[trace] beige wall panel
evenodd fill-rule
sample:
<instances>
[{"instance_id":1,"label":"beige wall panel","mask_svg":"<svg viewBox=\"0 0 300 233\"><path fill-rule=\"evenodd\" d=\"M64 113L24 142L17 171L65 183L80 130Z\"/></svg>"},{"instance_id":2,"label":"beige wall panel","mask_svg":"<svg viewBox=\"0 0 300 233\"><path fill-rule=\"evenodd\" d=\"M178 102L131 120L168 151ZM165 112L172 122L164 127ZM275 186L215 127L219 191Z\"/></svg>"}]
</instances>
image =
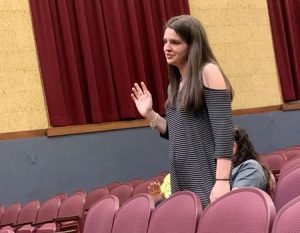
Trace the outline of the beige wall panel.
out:
<instances>
[{"instance_id":1,"label":"beige wall panel","mask_svg":"<svg viewBox=\"0 0 300 233\"><path fill-rule=\"evenodd\" d=\"M48 121L41 82L31 21L28 0L1 0L0 3L0 123L0 133L31 130L48 128Z\"/></svg>"},{"instance_id":2,"label":"beige wall panel","mask_svg":"<svg viewBox=\"0 0 300 233\"><path fill-rule=\"evenodd\" d=\"M191 14L198 18L205 27L212 47L218 60L231 82L235 92L235 97L233 103L233 109L240 109L261 107L282 104L282 97L276 67L269 21L268 11L266 1L262 0L190 0Z\"/></svg>"}]
</instances>

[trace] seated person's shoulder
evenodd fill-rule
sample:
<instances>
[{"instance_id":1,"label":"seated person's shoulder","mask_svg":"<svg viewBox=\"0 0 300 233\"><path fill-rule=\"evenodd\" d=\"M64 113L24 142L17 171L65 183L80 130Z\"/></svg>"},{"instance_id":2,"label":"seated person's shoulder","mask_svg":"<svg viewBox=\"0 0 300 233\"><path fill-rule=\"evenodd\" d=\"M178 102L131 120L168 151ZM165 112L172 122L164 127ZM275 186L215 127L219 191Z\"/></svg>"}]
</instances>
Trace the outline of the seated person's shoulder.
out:
<instances>
[{"instance_id":1,"label":"seated person's shoulder","mask_svg":"<svg viewBox=\"0 0 300 233\"><path fill-rule=\"evenodd\" d=\"M213 89L221 89L219 90L225 89L227 88L225 80L221 71L217 65L213 63L207 63L203 68L202 75L203 81L203 85L208 88Z\"/></svg>"},{"instance_id":2,"label":"seated person's shoulder","mask_svg":"<svg viewBox=\"0 0 300 233\"><path fill-rule=\"evenodd\" d=\"M247 160L242 163L237 167L239 171L244 170L251 170L252 172L257 171L258 171L262 172L263 170L263 169L259 162L255 160L251 159Z\"/></svg>"},{"instance_id":3,"label":"seated person's shoulder","mask_svg":"<svg viewBox=\"0 0 300 233\"><path fill-rule=\"evenodd\" d=\"M248 187L256 187L264 190L266 186L266 182L267 182L262 166L257 161L253 160L247 160L241 164L237 167L233 169L232 174L233 184L233 188Z\"/></svg>"},{"instance_id":4,"label":"seated person's shoulder","mask_svg":"<svg viewBox=\"0 0 300 233\"><path fill-rule=\"evenodd\" d=\"M251 159L247 160L241 164L245 165L243 166L250 166L257 167L261 167L261 166L258 161Z\"/></svg>"}]
</instances>

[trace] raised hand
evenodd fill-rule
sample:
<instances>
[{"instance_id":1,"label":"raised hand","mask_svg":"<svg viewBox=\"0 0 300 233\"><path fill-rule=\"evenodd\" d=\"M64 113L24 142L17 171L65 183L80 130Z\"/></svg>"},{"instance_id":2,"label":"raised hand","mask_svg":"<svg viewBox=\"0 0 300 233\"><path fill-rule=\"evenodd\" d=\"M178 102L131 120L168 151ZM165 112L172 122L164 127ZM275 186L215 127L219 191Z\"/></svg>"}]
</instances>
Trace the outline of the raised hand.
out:
<instances>
[{"instance_id":1,"label":"raised hand","mask_svg":"<svg viewBox=\"0 0 300 233\"><path fill-rule=\"evenodd\" d=\"M163 198L163 193L161 192L160 183L156 182L152 182L154 183L150 183L148 187L148 193L150 194L154 201L158 201L159 199Z\"/></svg>"},{"instance_id":2,"label":"raised hand","mask_svg":"<svg viewBox=\"0 0 300 233\"><path fill-rule=\"evenodd\" d=\"M131 96L139 112L143 117L148 118L149 118L148 114L149 115L153 109L152 95L151 94L148 90L146 86L142 81L141 84L141 88L136 82L132 88L132 91Z\"/></svg>"}]
</instances>

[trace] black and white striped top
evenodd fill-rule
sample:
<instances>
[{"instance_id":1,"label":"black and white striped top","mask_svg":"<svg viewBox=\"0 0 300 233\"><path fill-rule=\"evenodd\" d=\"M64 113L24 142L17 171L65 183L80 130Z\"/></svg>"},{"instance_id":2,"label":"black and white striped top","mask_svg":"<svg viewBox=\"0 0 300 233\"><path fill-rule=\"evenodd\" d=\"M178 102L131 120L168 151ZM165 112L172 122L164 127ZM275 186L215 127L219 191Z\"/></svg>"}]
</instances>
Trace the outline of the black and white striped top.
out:
<instances>
[{"instance_id":1,"label":"black and white striped top","mask_svg":"<svg viewBox=\"0 0 300 233\"><path fill-rule=\"evenodd\" d=\"M204 88L203 92L204 100L204 105L203 110L195 112L180 108L181 97L179 93L176 103L176 108L171 108L167 109L167 133L161 136L169 138L169 156L170 162L171 184L172 193L183 190L189 190L199 194L203 207L206 207L209 203L210 192L215 182L216 164L216 158L221 157L230 157L232 153L233 141L233 129L231 105L231 95L229 91L225 90L219 90Z\"/></svg>"}]
</instances>

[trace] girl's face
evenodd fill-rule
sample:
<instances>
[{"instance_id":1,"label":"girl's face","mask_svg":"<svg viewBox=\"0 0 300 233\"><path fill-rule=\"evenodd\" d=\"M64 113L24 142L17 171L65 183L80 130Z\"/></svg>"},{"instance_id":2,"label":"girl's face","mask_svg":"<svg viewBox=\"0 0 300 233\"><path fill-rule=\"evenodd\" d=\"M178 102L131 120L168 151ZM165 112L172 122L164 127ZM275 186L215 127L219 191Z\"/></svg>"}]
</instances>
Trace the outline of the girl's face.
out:
<instances>
[{"instance_id":1,"label":"girl's face","mask_svg":"<svg viewBox=\"0 0 300 233\"><path fill-rule=\"evenodd\" d=\"M167 63L171 65L173 65L180 69L183 68L186 64L188 57L188 45L173 29L169 28L168 27L165 31L163 41L164 39L164 51Z\"/></svg>"}]
</instances>

